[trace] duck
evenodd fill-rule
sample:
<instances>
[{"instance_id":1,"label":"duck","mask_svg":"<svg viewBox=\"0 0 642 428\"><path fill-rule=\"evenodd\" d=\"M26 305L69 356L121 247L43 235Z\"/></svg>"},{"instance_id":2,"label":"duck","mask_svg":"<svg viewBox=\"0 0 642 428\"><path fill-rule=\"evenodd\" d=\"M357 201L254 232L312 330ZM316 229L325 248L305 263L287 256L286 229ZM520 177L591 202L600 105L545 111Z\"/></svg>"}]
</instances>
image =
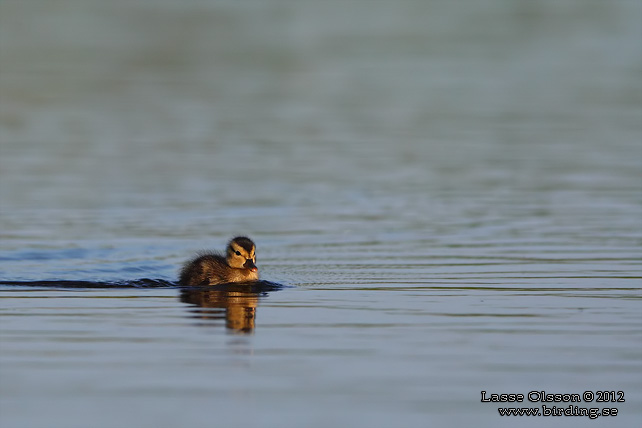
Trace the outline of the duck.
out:
<instances>
[{"instance_id":1,"label":"duck","mask_svg":"<svg viewBox=\"0 0 642 428\"><path fill-rule=\"evenodd\" d=\"M259 277L258 268L256 264L256 246L252 240L244 236L237 236L228 242L225 255L215 252L205 252L184 264L179 276L179 285L184 286L201 286L258 281Z\"/></svg>"}]
</instances>

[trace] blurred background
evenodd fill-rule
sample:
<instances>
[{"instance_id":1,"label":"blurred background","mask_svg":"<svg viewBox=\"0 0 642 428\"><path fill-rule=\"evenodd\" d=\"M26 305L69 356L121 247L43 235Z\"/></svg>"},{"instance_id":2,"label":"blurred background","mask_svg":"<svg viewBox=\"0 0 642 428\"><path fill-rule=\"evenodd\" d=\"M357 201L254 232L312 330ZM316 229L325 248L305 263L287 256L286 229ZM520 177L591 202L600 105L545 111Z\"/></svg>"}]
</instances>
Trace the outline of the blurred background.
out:
<instances>
[{"instance_id":1,"label":"blurred background","mask_svg":"<svg viewBox=\"0 0 642 428\"><path fill-rule=\"evenodd\" d=\"M487 213L497 209L498 198L515 198L515 204L537 200L538 210L547 211L553 198L574 199L580 190L600 209L638 209L641 165L641 5L636 0L466 1L381 0L315 1L296 0L185 1L2 0L0 18L1 163L0 175L4 245L22 247L32 239L60 240L176 237L209 246L214 236L226 239L233 231L267 235L304 229L323 233L362 227L361 220L371 215L381 220L355 232L375 234L407 227L409 221L428 228L444 209L448 218L466 209ZM343 224L340 215L353 215L357 224Z\"/></svg>"},{"instance_id":2,"label":"blurred background","mask_svg":"<svg viewBox=\"0 0 642 428\"><path fill-rule=\"evenodd\" d=\"M538 387L568 393L601 388L624 389L631 409L612 421L634 427L641 403L639 305L642 247L642 7L639 0L0 0L0 278L4 281L130 281L146 278L174 281L181 263L201 248L222 249L232 235L249 234L258 244L258 262L264 279L295 286L251 302L257 314L257 335L244 341L194 330L174 290L80 293L7 291L4 330L4 415L9 426L74 426L64 415L81 408L76 426L204 426L195 403L216 410L229 426L242 426L247 402L267 426L422 426L427 420L448 426L456 414L462 426L513 426L512 418L499 418L491 405L479 405L479 393L525 393ZM101 423L92 416L120 408L120 419ZM50 417L44 421L26 407L30 402ZM586 426L586 418L571 418L564 426ZM26 380L37 367L39 383ZM290 407L288 425L281 416Z\"/></svg>"}]
</instances>

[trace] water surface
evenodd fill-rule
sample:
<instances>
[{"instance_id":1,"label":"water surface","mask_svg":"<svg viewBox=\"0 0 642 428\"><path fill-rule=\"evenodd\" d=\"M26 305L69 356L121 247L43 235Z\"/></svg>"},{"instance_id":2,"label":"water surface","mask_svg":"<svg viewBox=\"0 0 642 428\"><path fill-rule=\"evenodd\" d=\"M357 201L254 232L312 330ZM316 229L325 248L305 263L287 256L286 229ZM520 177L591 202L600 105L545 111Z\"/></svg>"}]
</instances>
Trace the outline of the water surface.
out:
<instances>
[{"instance_id":1,"label":"water surface","mask_svg":"<svg viewBox=\"0 0 642 428\"><path fill-rule=\"evenodd\" d=\"M642 423L642 179L641 5L634 1L369 1L158 1L110 2L67 0L57 2L5 0L0 6L0 230L0 423L13 427L331 427L503 426L630 427ZM255 239L261 278L279 286L184 291L174 284L181 264L200 249L223 249L228 239L242 233ZM598 405L619 408L617 417L500 417L497 404L480 402L482 390L492 393L623 391L626 402Z\"/></svg>"}]
</instances>

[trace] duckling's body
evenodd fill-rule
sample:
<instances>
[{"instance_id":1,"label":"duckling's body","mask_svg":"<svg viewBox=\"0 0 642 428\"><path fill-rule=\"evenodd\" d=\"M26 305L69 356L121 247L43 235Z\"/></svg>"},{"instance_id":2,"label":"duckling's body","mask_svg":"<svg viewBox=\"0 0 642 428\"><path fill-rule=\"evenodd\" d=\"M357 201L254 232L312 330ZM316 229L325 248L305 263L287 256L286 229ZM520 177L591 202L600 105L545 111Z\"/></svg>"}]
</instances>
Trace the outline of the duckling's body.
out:
<instances>
[{"instance_id":1,"label":"duckling's body","mask_svg":"<svg viewBox=\"0 0 642 428\"><path fill-rule=\"evenodd\" d=\"M183 286L192 286L213 285L237 282L255 281L259 279L258 269L255 264L256 260L255 249L255 245L249 238L243 237L236 237L229 242L227 248L225 256L217 253L205 253L185 264L180 274L179 283Z\"/></svg>"}]
</instances>

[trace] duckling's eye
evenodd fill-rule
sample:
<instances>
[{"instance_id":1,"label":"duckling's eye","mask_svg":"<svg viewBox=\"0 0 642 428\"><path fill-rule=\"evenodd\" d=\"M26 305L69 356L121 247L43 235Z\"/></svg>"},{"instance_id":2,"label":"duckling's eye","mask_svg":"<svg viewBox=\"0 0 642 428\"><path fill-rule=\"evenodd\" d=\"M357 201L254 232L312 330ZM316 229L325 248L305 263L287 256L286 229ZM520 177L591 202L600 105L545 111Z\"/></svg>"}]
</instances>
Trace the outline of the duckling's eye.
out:
<instances>
[{"instance_id":1,"label":"duckling's eye","mask_svg":"<svg viewBox=\"0 0 642 428\"><path fill-rule=\"evenodd\" d=\"M241 252L239 251L237 251L234 253L238 256L242 255L241 254Z\"/></svg>"}]
</instances>

